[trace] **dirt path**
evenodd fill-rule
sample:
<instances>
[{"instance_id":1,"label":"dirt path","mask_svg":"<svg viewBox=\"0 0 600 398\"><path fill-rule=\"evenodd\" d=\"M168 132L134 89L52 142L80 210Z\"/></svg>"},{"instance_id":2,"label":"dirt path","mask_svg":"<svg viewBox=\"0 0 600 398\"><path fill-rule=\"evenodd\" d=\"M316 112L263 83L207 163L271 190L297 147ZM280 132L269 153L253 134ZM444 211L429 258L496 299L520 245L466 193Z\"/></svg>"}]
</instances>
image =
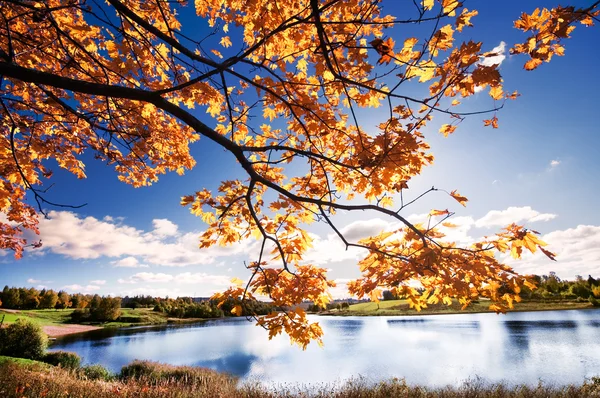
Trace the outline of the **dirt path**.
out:
<instances>
[{"instance_id":1,"label":"dirt path","mask_svg":"<svg viewBox=\"0 0 600 398\"><path fill-rule=\"evenodd\" d=\"M102 329L102 327L95 326L72 324L74 325L54 326L43 326L43 330L50 338L64 336L66 335L85 332L93 330Z\"/></svg>"}]
</instances>

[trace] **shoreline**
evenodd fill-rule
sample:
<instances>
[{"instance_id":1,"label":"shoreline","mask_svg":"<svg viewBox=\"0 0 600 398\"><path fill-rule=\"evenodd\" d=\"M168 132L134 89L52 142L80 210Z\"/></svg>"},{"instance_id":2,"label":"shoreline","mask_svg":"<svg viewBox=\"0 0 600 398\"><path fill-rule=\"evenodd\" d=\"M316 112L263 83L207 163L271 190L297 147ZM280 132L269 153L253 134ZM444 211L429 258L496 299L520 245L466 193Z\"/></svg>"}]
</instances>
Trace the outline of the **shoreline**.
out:
<instances>
[{"instance_id":1,"label":"shoreline","mask_svg":"<svg viewBox=\"0 0 600 398\"><path fill-rule=\"evenodd\" d=\"M203 318L184 318L164 317L162 322L115 322L86 324L63 322L53 322L50 324L40 324L41 328L51 341L67 336L84 333L97 330L106 329L116 329L136 327L143 327L164 326L182 324L200 323L213 319ZM16 316L20 318L32 320L31 314L21 310L0 308L0 321L3 314ZM5 322L3 326L5 327L11 324L15 320ZM25 310L28 311L36 311L34 310Z\"/></svg>"},{"instance_id":2,"label":"shoreline","mask_svg":"<svg viewBox=\"0 0 600 398\"><path fill-rule=\"evenodd\" d=\"M343 317L348 316L364 317L383 316L411 317L418 316L443 315L477 314L488 313L502 315L506 315L501 313L497 313L489 310L476 310L472 311L464 310L443 311L437 312L414 311L414 313L407 313L406 310L387 310L383 309L379 310L366 312L352 311L347 311L333 312L329 311L320 313L312 313L313 315L322 316L330 316L334 317L339 316ZM589 305L576 306L564 306L553 308L535 308L513 309L506 312L506 314L516 312L535 312L558 311L585 310L600 309L600 307L596 307Z\"/></svg>"}]
</instances>

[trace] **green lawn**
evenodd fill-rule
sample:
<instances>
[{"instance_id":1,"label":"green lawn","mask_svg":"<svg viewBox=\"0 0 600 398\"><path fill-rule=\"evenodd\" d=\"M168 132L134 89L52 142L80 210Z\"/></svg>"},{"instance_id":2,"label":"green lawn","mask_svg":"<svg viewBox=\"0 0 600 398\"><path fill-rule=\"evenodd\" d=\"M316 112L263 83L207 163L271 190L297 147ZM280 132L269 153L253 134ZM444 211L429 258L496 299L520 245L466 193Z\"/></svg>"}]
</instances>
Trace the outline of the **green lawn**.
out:
<instances>
[{"instance_id":1,"label":"green lawn","mask_svg":"<svg viewBox=\"0 0 600 398\"><path fill-rule=\"evenodd\" d=\"M48 367L53 366L43 362L27 359L19 358L4 356L0 356L0 365L1 365L8 362L16 363L15 364L28 366L35 365L43 367Z\"/></svg>"},{"instance_id":2,"label":"green lawn","mask_svg":"<svg viewBox=\"0 0 600 398\"><path fill-rule=\"evenodd\" d=\"M70 315L74 310L70 309L62 310L23 310L16 313L10 312L6 312L0 309L0 321L4 315L4 324L14 323L19 318L24 318L35 322L42 326L55 326L70 323ZM149 308L133 309L129 308L123 308L121 317L118 321L104 323L102 326L109 327L119 327L135 325L142 325L167 323L168 317L166 314L154 312ZM83 323L88 325L88 322Z\"/></svg>"},{"instance_id":3,"label":"green lawn","mask_svg":"<svg viewBox=\"0 0 600 398\"><path fill-rule=\"evenodd\" d=\"M66 323L70 320L70 314L74 311L70 309L62 310L24 310L17 313L7 312L0 310L0 321L4 315L4 323L13 323L19 318L24 318L35 322L42 326L51 326L60 325Z\"/></svg>"}]
</instances>

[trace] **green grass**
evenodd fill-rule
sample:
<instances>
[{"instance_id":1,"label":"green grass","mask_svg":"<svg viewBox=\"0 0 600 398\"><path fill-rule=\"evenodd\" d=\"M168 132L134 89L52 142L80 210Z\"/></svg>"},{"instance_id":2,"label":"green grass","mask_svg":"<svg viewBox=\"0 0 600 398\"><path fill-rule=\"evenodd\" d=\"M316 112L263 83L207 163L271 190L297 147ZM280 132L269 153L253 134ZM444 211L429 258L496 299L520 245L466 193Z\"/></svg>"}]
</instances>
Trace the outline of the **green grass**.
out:
<instances>
[{"instance_id":1,"label":"green grass","mask_svg":"<svg viewBox=\"0 0 600 398\"><path fill-rule=\"evenodd\" d=\"M52 366L42 362L28 359L11 357L5 356L0 356L0 365L2 365L6 363L13 363L22 366L34 366L47 367Z\"/></svg>"},{"instance_id":2,"label":"green grass","mask_svg":"<svg viewBox=\"0 0 600 398\"><path fill-rule=\"evenodd\" d=\"M10 312L6 312L0 309L0 321L5 314L4 322L7 324L15 322L19 318L24 318L39 324L41 326L56 326L71 323L70 316L74 309L56 310L23 310L16 313ZM102 323L101 326L110 327L123 327L135 325L142 325L165 324L169 321L168 315L152 311L152 309L144 308L139 309L123 308L121 318L117 321ZM97 324L99 323L81 322L84 324Z\"/></svg>"},{"instance_id":3,"label":"green grass","mask_svg":"<svg viewBox=\"0 0 600 398\"><path fill-rule=\"evenodd\" d=\"M388 300L390 301L370 302L360 303L351 305L347 311L343 311L331 313L333 315L358 316L397 315L449 314L460 313L471 313L490 312L489 307L490 302L485 300L480 301L472 304L464 310L461 309L461 305L456 301L450 306L440 304L430 305L419 312L410 308L406 300ZM550 301L546 302L540 301L525 301L520 303L516 303L513 311L535 311L554 310L577 309L592 308L591 304L587 302L563 301Z\"/></svg>"},{"instance_id":4,"label":"green grass","mask_svg":"<svg viewBox=\"0 0 600 398\"><path fill-rule=\"evenodd\" d=\"M24 318L35 322L42 326L55 326L70 322L70 314L74 311L70 309L62 310L53 310L23 310L16 313L0 311L0 320L4 314L5 316L4 323L13 323L19 318Z\"/></svg>"}]
</instances>

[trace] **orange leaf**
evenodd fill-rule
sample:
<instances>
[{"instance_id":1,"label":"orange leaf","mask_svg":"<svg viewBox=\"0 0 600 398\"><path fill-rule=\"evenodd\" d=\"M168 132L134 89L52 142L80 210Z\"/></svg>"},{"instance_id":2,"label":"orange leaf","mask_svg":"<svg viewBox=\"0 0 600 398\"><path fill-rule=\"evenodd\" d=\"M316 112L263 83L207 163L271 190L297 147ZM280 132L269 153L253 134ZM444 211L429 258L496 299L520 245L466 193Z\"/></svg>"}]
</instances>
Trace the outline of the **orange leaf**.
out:
<instances>
[{"instance_id":1,"label":"orange leaf","mask_svg":"<svg viewBox=\"0 0 600 398\"><path fill-rule=\"evenodd\" d=\"M429 216L438 216L445 215L449 214L449 212L446 208L446 210L432 210L429 214Z\"/></svg>"},{"instance_id":2,"label":"orange leaf","mask_svg":"<svg viewBox=\"0 0 600 398\"><path fill-rule=\"evenodd\" d=\"M242 309L241 305L236 305L231 311L232 314L238 316L240 316L242 313Z\"/></svg>"},{"instance_id":3,"label":"orange leaf","mask_svg":"<svg viewBox=\"0 0 600 398\"><path fill-rule=\"evenodd\" d=\"M542 60L535 58L534 58L530 60L524 65L524 68L527 70L531 70L535 69L540 65L542 64Z\"/></svg>"},{"instance_id":4,"label":"orange leaf","mask_svg":"<svg viewBox=\"0 0 600 398\"><path fill-rule=\"evenodd\" d=\"M466 203L468 200L467 198L461 195L456 191L458 190L454 190L449 194L462 205L466 207Z\"/></svg>"}]
</instances>

